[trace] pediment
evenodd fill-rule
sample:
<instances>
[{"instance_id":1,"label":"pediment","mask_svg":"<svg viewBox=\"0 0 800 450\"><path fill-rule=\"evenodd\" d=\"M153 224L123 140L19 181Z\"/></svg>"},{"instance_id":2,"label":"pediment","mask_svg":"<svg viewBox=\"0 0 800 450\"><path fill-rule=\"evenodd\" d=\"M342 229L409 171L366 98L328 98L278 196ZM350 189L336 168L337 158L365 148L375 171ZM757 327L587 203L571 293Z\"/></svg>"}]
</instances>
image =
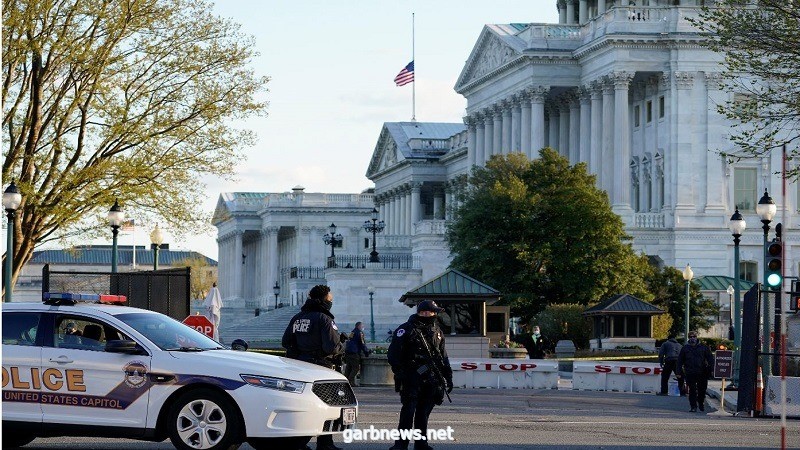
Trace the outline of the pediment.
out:
<instances>
[{"instance_id":1,"label":"pediment","mask_svg":"<svg viewBox=\"0 0 800 450\"><path fill-rule=\"evenodd\" d=\"M217 225L226 221L232 218L232 215L228 207L223 193L219 198L211 221L212 225Z\"/></svg>"},{"instance_id":2,"label":"pediment","mask_svg":"<svg viewBox=\"0 0 800 450\"><path fill-rule=\"evenodd\" d=\"M487 25L482 32L460 75L455 87L456 91L460 91L463 87L476 80L500 68L522 56L522 45L517 49L507 41L510 40L519 40L519 38L512 36L507 39L502 38Z\"/></svg>"},{"instance_id":3,"label":"pediment","mask_svg":"<svg viewBox=\"0 0 800 450\"><path fill-rule=\"evenodd\" d=\"M398 160L401 159L397 143L384 124L381 134L377 143L370 162L366 176L370 178L373 174L391 167L397 164Z\"/></svg>"}]
</instances>

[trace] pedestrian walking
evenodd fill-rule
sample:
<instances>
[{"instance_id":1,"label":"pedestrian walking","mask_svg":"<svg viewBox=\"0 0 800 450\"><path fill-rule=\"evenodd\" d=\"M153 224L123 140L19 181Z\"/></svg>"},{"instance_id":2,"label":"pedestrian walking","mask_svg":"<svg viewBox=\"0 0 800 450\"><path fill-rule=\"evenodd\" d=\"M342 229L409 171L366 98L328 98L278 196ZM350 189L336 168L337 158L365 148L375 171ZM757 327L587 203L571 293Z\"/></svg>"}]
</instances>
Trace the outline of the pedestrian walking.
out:
<instances>
[{"instance_id":1,"label":"pedestrian walking","mask_svg":"<svg viewBox=\"0 0 800 450\"><path fill-rule=\"evenodd\" d=\"M668 384L670 375L674 373L677 375L677 366L678 358L681 348L673 333L659 348L659 363L662 369L661 376L661 387L660 391L657 395L665 396L668 395ZM684 397L684 383L683 378L678 378L678 383L680 395Z\"/></svg>"},{"instance_id":2,"label":"pedestrian walking","mask_svg":"<svg viewBox=\"0 0 800 450\"><path fill-rule=\"evenodd\" d=\"M530 359L544 359L546 354L550 353L552 350L551 341L546 337L541 334L540 326L534 326L531 333L524 333L518 338L517 342L521 344L527 351Z\"/></svg>"},{"instance_id":3,"label":"pedestrian walking","mask_svg":"<svg viewBox=\"0 0 800 450\"><path fill-rule=\"evenodd\" d=\"M696 332L692 331L688 335L687 343L683 346L678 356L677 369L677 375L684 379L689 391L690 412L696 412L698 408L703 412L705 409L704 404L708 381L713 369L713 355L709 348L705 345L699 342Z\"/></svg>"},{"instance_id":4,"label":"pedestrian walking","mask_svg":"<svg viewBox=\"0 0 800 450\"><path fill-rule=\"evenodd\" d=\"M334 369L344 350L344 342L347 336L340 333L335 323L333 315L330 311L334 297L328 286L318 284L310 290L309 297L301 309L291 320L284 333L282 340L282 345L286 350L287 357ZM317 450L342 450L334 445L332 434L317 436Z\"/></svg>"},{"instance_id":5,"label":"pedestrian walking","mask_svg":"<svg viewBox=\"0 0 800 450\"><path fill-rule=\"evenodd\" d=\"M428 418L434 407L442 403L445 395L449 395L453 388L452 373L445 348L444 336L437 322L437 313L444 311L434 301L426 300L418 304L417 313L410 316L409 320L395 330L388 352L388 360L394 374L396 391L400 393L402 407L400 413L398 429L407 430L418 429L423 437L427 436ZM396 440L390 450L404 450L408 448L409 439ZM433 448L424 440L415 440L414 450L427 450Z\"/></svg>"},{"instance_id":6,"label":"pedestrian walking","mask_svg":"<svg viewBox=\"0 0 800 450\"><path fill-rule=\"evenodd\" d=\"M345 375L352 386L355 386L355 380L360 370L361 364L361 355L368 357L371 353L366 345L363 331L364 327L362 322L358 321L356 324L346 344L344 360L346 366Z\"/></svg>"}]
</instances>

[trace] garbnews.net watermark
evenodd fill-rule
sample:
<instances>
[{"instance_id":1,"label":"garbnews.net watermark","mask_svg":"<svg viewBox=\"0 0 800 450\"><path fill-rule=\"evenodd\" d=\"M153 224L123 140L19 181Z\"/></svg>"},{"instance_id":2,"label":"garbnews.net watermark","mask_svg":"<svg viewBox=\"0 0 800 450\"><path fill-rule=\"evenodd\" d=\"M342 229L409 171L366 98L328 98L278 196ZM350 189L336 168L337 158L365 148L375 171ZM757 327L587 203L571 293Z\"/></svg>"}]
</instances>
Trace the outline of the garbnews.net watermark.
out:
<instances>
[{"instance_id":1,"label":"garbnews.net watermark","mask_svg":"<svg viewBox=\"0 0 800 450\"><path fill-rule=\"evenodd\" d=\"M454 441L453 435L454 429L449 426L445 429L428 429L424 435L420 429L379 429L371 425L368 429L350 429L344 430L342 435L344 443L349 444L358 441L386 441L409 440L420 441L424 440L431 441Z\"/></svg>"}]
</instances>

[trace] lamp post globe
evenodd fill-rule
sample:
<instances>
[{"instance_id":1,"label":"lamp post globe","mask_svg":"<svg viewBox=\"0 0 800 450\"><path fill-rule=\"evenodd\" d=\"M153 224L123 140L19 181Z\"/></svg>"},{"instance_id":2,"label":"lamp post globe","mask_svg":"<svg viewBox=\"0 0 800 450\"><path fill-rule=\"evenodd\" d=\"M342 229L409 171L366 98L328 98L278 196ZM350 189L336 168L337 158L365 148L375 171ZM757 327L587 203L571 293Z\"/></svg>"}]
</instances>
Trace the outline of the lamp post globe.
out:
<instances>
[{"instance_id":1,"label":"lamp post globe","mask_svg":"<svg viewBox=\"0 0 800 450\"><path fill-rule=\"evenodd\" d=\"M372 342L375 342L376 337L375 334L374 313L373 304L373 299L375 288L373 285L368 286L368 290L370 301L370 338Z\"/></svg>"},{"instance_id":2,"label":"lamp post globe","mask_svg":"<svg viewBox=\"0 0 800 450\"><path fill-rule=\"evenodd\" d=\"M688 263L682 273L685 284L686 295L685 302L685 339L688 343L688 337L690 326L689 327L690 319L690 283L693 277L693 271Z\"/></svg>"},{"instance_id":3,"label":"lamp post globe","mask_svg":"<svg viewBox=\"0 0 800 450\"><path fill-rule=\"evenodd\" d=\"M112 273L117 273L117 238L119 229L123 222L125 217L125 215L119 204L117 198L107 214L108 222L112 229L112 233L113 237L112 242Z\"/></svg>"},{"instance_id":4,"label":"lamp post globe","mask_svg":"<svg viewBox=\"0 0 800 450\"><path fill-rule=\"evenodd\" d=\"M5 264L3 280L5 291L3 299L4 302L11 302L13 293L12 279L13 265L14 241L14 223L16 212L22 202L22 197L13 179L10 184L4 191L2 201L3 207L7 213L8 222L7 231L7 252Z\"/></svg>"},{"instance_id":5,"label":"lamp post globe","mask_svg":"<svg viewBox=\"0 0 800 450\"><path fill-rule=\"evenodd\" d=\"M276 281L274 286L273 287L273 292L275 296L275 309L278 309L278 299L280 292L280 287L277 281Z\"/></svg>"},{"instance_id":6,"label":"lamp post globe","mask_svg":"<svg viewBox=\"0 0 800 450\"><path fill-rule=\"evenodd\" d=\"M159 251L160 247L164 240L163 234L157 223L154 228L150 234L151 244L154 253L154 257L153 266L154 270L158 270L159 255Z\"/></svg>"}]
</instances>

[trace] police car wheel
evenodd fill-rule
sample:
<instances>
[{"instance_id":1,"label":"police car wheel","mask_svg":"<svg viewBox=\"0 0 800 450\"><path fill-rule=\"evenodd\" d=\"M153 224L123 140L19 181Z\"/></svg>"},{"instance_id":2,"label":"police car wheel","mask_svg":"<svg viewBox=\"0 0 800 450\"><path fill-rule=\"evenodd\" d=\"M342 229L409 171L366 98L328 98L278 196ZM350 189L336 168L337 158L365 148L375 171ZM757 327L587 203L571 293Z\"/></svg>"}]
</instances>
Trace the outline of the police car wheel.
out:
<instances>
[{"instance_id":1,"label":"police car wheel","mask_svg":"<svg viewBox=\"0 0 800 450\"><path fill-rule=\"evenodd\" d=\"M171 442L179 450L197 449L202 450L232 450L237 448L241 445L242 425L236 410L229 400L221 394L209 389L196 389L184 394L171 406L168 418L168 431Z\"/></svg>"},{"instance_id":2,"label":"police car wheel","mask_svg":"<svg viewBox=\"0 0 800 450\"><path fill-rule=\"evenodd\" d=\"M29 435L21 434L14 434L4 431L2 438L2 448L5 449L10 448L16 448L24 446L33 441L35 437Z\"/></svg>"},{"instance_id":3,"label":"police car wheel","mask_svg":"<svg viewBox=\"0 0 800 450\"><path fill-rule=\"evenodd\" d=\"M286 438L254 438L248 439L247 443L256 450L262 450L285 449L289 450L304 449L306 445L311 439L311 437L290 437Z\"/></svg>"}]
</instances>

